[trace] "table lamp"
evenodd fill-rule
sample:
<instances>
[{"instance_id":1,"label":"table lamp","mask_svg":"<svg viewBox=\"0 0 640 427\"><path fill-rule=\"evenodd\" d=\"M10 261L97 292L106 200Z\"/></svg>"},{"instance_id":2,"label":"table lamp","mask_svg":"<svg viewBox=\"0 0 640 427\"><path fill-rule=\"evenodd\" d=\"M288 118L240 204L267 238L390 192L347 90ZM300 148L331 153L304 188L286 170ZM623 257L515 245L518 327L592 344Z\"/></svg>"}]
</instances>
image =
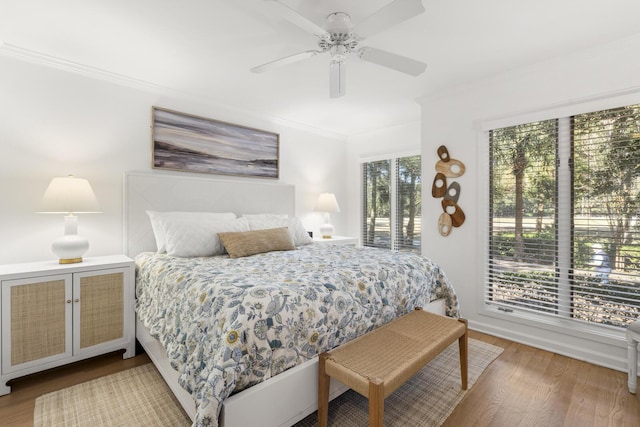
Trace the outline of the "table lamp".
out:
<instances>
[{"instance_id":1,"label":"table lamp","mask_svg":"<svg viewBox=\"0 0 640 427\"><path fill-rule=\"evenodd\" d=\"M337 202L335 195L332 193L321 193L319 196L314 210L317 211L325 212L325 223L320 228L320 232L323 238L328 239L332 237L334 231L334 227L330 223L330 213L337 212L341 212Z\"/></svg>"},{"instance_id":2,"label":"table lamp","mask_svg":"<svg viewBox=\"0 0 640 427\"><path fill-rule=\"evenodd\" d=\"M52 179L44 194L41 205L41 213L67 214L64 218L65 234L53 241L52 250L59 259L60 264L82 263L82 256L89 250L89 243L87 239L77 234L78 223L76 214L83 213L98 213L98 204L94 193L88 180L70 175L66 177L56 177Z\"/></svg>"}]
</instances>

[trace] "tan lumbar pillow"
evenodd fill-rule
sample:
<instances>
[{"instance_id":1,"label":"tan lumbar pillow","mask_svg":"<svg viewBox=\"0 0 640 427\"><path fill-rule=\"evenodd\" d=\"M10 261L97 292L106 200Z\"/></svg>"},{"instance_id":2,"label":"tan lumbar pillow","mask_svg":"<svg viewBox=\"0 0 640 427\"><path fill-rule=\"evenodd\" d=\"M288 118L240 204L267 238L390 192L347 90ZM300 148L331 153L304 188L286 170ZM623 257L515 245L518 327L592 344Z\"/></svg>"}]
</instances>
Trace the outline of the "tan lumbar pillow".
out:
<instances>
[{"instance_id":1,"label":"tan lumbar pillow","mask_svg":"<svg viewBox=\"0 0 640 427\"><path fill-rule=\"evenodd\" d=\"M238 232L229 232L217 233L220 239L231 258L236 258L274 251L283 251L296 249L287 227L279 228L266 229Z\"/></svg>"}]
</instances>

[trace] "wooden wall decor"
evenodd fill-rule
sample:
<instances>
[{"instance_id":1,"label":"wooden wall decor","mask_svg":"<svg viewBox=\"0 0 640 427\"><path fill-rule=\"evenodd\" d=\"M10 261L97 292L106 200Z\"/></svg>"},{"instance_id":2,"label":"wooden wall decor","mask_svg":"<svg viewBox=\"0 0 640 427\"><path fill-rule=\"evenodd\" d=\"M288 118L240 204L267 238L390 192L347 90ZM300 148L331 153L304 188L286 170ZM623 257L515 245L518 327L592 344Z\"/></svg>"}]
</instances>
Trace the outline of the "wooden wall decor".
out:
<instances>
[{"instance_id":1,"label":"wooden wall decor","mask_svg":"<svg viewBox=\"0 0 640 427\"><path fill-rule=\"evenodd\" d=\"M432 196L435 198L442 198L441 204L443 212L441 214L438 221L438 227L439 233L443 236L448 236L454 227L459 227L465 222L465 214L458 204L461 189L459 183L454 181L447 185L447 178L457 178L463 175L465 171L465 166L461 161L451 158L446 147L443 145L437 149L438 157L441 159L437 161L435 166L436 174L432 186Z\"/></svg>"}]
</instances>

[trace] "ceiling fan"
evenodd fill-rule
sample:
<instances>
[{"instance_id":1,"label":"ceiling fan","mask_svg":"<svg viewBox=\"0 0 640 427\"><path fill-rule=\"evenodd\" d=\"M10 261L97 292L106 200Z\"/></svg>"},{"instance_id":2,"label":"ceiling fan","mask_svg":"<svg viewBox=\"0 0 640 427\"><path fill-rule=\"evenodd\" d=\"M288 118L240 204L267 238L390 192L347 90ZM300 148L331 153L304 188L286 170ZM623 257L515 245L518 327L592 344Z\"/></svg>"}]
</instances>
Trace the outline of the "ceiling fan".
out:
<instances>
[{"instance_id":1,"label":"ceiling fan","mask_svg":"<svg viewBox=\"0 0 640 427\"><path fill-rule=\"evenodd\" d=\"M373 63L411 75L416 76L424 72L427 64L406 57L382 50L369 47L360 47L360 42L366 38L385 30L425 11L421 0L395 0L380 9L356 25L352 24L350 16L342 11L329 14L323 27L317 25L291 8L277 0L266 0L271 2L276 6L283 17L301 28L315 35L319 38L317 50L308 50L284 57L252 68L252 72L261 73L283 65L294 63L324 53L331 54L330 67L330 97L335 98L345 95L345 60L348 55L354 54L362 60Z\"/></svg>"}]
</instances>

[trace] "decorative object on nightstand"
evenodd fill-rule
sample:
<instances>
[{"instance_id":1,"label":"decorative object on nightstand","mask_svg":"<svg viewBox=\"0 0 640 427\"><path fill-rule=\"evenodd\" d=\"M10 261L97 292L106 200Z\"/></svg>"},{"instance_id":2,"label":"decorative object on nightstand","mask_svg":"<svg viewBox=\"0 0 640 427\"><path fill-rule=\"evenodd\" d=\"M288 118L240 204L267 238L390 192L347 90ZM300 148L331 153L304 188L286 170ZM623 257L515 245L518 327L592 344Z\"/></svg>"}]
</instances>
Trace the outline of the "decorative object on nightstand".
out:
<instances>
[{"instance_id":1,"label":"decorative object on nightstand","mask_svg":"<svg viewBox=\"0 0 640 427\"><path fill-rule=\"evenodd\" d=\"M334 231L334 227L330 223L330 213L341 212L337 202L335 195L332 193L321 193L319 196L314 210L326 213L325 214L325 223L320 228L320 232L323 238L328 239L332 237Z\"/></svg>"},{"instance_id":2,"label":"decorative object on nightstand","mask_svg":"<svg viewBox=\"0 0 640 427\"><path fill-rule=\"evenodd\" d=\"M43 196L41 213L50 213L65 214L65 234L55 240L52 245L52 252L59 257L59 264L66 264L82 262L82 256L89 250L89 243L87 239L77 234L78 220L75 214L82 213L99 213L97 201L94 193L88 180L70 175L66 177L57 177L52 179Z\"/></svg>"}]
</instances>

